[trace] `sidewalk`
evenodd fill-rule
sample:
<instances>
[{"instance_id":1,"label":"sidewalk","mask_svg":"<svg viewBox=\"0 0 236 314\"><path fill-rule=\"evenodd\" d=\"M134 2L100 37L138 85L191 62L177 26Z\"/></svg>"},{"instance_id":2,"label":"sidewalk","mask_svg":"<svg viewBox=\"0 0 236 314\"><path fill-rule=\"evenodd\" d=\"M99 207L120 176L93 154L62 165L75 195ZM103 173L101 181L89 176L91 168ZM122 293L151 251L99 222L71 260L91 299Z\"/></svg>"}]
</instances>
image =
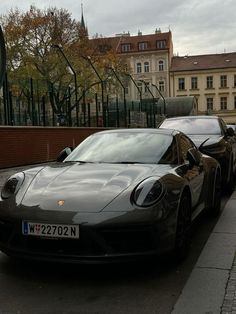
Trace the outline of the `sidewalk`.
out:
<instances>
[{"instance_id":1,"label":"sidewalk","mask_svg":"<svg viewBox=\"0 0 236 314\"><path fill-rule=\"evenodd\" d=\"M216 225L199 257L197 262L188 279L176 304L171 314L236 314L236 192L235 190L231 197L228 201Z\"/></svg>"}]
</instances>

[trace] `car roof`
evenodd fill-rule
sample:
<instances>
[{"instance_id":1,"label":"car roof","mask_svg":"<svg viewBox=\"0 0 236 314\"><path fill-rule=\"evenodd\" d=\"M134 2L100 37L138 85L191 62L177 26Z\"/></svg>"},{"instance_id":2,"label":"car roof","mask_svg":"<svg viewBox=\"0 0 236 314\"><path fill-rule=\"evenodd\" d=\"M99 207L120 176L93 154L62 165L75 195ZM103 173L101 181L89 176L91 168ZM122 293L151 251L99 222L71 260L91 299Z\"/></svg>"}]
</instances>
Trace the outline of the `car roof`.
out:
<instances>
[{"instance_id":1,"label":"car roof","mask_svg":"<svg viewBox=\"0 0 236 314\"><path fill-rule=\"evenodd\" d=\"M172 136L178 133L182 133L181 132L173 129L149 128L128 128L124 129L114 129L102 131L100 131L93 134L98 134L115 133L145 133L152 134L150 133L163 134L172 135Z\"/></svg>"},{"instance_id":2,"label":"car roof","mask_svg":"<svg viewBox=\"0 0 236 314\"><path fill-rule=\"evenodd\" d=\"M173 117L163 119L165 120L176 120L191 119L219 119L219 117L218 116L214 116L198 115L194 115L190 116L183 116Z\"/></svg>"}]
</instances>

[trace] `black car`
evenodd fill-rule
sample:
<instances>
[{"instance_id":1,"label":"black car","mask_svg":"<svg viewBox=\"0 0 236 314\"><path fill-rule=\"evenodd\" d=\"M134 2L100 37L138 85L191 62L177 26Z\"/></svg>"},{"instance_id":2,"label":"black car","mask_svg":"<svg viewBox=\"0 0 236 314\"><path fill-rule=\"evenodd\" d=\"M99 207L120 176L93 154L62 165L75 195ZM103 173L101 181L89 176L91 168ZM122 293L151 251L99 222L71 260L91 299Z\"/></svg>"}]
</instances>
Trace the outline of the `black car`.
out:
<instances>
[{"instance_id":1,"label":"black car","mask_svg":"<svg viewBox=\"0 0 236 314\"><path fill-rule=\"evenodd\" d=\"M184 117L167 118L160 123L159 128L167 128L180 130L189 136L202 153L206 154L218 160L221 166L222 176L222 184L227 190L231 192L234 186L236 166L236 138L234 130L226 125L222 118L215 116L182 116Z\"/></svg>"},{"instance_id":2,"label":"black car","mask_svg":"<svg viewBox=\"0 0 236 314\"><path fill-rule=\"evenodd\" d=\"M189 232L192 220L201 212L205 210L214 215L219 214L221 201L220 192L221 173L219 164L215 159L201 154L190 139L180 131L160 129L126 129L104 131L91 135L72 151L64 161L47 166L37 167L15 174L7 180L1 192L0 203L0 249L10 256L42 260L76 262L105 262L118 261L172 252L177 259L186 255L189 242ZM63 154L68 154L71 149L66 149Z\"/></svg>"}]
</instances>

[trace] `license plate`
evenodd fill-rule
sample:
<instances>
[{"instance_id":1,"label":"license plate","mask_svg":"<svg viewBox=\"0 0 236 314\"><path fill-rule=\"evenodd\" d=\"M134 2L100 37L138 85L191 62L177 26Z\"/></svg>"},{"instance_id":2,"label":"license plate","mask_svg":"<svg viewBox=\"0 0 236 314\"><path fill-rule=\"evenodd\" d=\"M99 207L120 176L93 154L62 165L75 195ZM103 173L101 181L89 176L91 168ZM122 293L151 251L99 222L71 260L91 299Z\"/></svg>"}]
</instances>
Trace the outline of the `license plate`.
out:
<instances>
[{"instance_id":1,"label":"license plate","mask_svg":"<svg viewBox=\"0 0 236 314\"><path fill-rule=\"evenodd\" d=\"M36 236L42 237L59 238L67 238L78 239L79 237L79 225L56 224L39 223L24 221L22 223L22 231L23 235Z\"/></svg>"}]
</instances>

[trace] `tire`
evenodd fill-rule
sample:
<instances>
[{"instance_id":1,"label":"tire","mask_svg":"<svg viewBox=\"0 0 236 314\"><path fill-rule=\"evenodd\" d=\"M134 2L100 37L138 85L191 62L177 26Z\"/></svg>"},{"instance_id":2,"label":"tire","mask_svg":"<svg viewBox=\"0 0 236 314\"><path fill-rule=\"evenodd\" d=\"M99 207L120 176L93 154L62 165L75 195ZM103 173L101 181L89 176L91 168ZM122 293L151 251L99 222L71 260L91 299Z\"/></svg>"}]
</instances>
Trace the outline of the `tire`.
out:
<instances>
[{"instance_id":1,"label":"tire","mask_svg":"<svg viewBox=\"0 0 236 314\"><path fill-rule=\"evenodd\" d=\"M191 218L191 214L192 210L191 205L191 201L189 196L188 193L184 193L181 198L179 205L178 215L176 225L175 245L174 250L174 257L176 262L179 262L183 260L188 254L190 248L190 244Z\"/></svg>"},{"instance_id":2,"label":"tire","mask_svg":"<svg viewBox=\"0 0 236 314\"><path fill-rule=\"evenodd\" d=\"M233 190L234 192L235 184L235 175L233 169L233 161L231 161L230 166L231 164L230 169L230 175L229 180L226 185L225 189L225 193L229 195L232 194Z\"/></svg>"},{"instance_id":3,"label":"tire","mask_svg":"<svg viewBox=\"0 0 236 314\"><path fill-rule=\"evenodd\" d=\"M211 217L215 217L219 215L221 210L221 175L219 170L216 170L214 179L214 183L212 193L212 197L211 204L207 211L208 213Z\"/></svg>"}]
</instances>

